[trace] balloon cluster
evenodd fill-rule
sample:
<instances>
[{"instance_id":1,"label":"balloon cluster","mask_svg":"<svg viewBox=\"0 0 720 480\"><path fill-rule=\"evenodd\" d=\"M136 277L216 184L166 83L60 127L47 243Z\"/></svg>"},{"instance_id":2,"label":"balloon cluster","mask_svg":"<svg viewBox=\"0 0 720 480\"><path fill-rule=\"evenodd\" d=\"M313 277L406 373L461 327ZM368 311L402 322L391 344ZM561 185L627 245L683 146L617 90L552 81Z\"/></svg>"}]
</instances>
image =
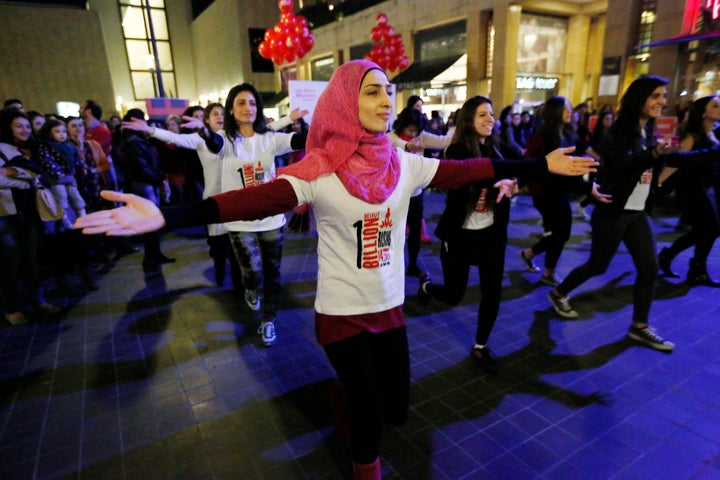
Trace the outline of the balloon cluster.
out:
<instances>
[{"instance_id":1,"label":"balloon cluster","mask_svg":"<svg viewBox=\"0 0 720 480\"><path fill-rule=\"evenodd\" d=\"M371 29L371 37L375 44L371 50L365 56L365 58L372 61L385 70L389 72L406 69L410 63L409 59L404 55L405 51L405 47L401 35L395 33L394 29L388 24L387 14L379 13L376 18L377 25Z\"/></svg>"},{"instance_id":2,"label":"balloon cluster","mask_svg":"<svg viewBox=\"0 0 720 480\"><path fill-rule=\"evenodd\" d=\"M296 15L292 12L293 0L278 0L278 4L281 11L280 20L273 28L265 31L264 39L257 48L261 56L268 59L279 65L285 62L293 62L296 58L301 59L311 50L314 44L314 36L309 30L306 18L300 15Z\"/></svg>"}]
</instances>

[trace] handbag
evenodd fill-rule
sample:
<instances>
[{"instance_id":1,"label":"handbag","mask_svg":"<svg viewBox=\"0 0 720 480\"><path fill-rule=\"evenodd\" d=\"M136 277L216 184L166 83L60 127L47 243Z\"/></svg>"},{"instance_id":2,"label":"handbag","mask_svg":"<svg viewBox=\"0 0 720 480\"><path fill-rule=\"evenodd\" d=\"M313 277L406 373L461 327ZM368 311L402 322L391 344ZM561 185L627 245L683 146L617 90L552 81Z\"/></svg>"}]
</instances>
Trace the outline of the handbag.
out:
<instances>
[{"instance_id":1,"label":"handbag","mask_svg":"<svg viewBox=\"0 0 720 480\"><path fill-rule=\"evenodd\" d=\"M50 189L47 188L38 182L36 182L35 189L37 211L42 221L56 221L65 217L65 212L61 205L60 205Z\"/></svg>"}]
</instances>

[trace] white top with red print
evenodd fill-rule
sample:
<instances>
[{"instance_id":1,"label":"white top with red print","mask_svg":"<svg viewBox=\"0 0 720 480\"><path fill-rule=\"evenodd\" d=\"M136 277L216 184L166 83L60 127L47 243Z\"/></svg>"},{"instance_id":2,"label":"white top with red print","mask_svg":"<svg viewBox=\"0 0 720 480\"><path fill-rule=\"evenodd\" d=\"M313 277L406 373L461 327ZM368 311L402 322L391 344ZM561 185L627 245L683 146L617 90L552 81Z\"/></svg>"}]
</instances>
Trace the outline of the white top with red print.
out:
<instances>
[{"instance_id":1,"label":"white top with red print","mask_svg":"<svg viewBox=\"0 0 720 480\"><path fill-rule=\"evenodd\" d=\"M371 204L351 196L335 174L326 175L309 182L288 176L280 176L290 182L298 198L298 202L311 204L317 221L318 237L318 276L315 308L317 312L330 315L352 315L385 311L404 303L405 278L404 249L406 220L409 202L415 188L426 188L434 177L440 161L408 153L398 149L400 164L400 175L396 188L386 201L379 204Z\"/></svg>"},{"instance_id":2,"label":"white top with red print","mask_svg":"<svg viewBox=\"0 0 720 480\"><path fill-rule=\"evenodd\" d=\"M275 157L292 151L291 144L291 139L294 134L271 132L257 133L250 137L237 136L232 142L225 133L221 135L225 143L218 154L221 162L221 188L222 192L252 187L272 180L276 176ZM226 227L230 231L259 232L272 230L280 228L285 224L285 217L283 213L258 220L250 221L235 221L226 223Z\"/></svg>"}]
</instances>

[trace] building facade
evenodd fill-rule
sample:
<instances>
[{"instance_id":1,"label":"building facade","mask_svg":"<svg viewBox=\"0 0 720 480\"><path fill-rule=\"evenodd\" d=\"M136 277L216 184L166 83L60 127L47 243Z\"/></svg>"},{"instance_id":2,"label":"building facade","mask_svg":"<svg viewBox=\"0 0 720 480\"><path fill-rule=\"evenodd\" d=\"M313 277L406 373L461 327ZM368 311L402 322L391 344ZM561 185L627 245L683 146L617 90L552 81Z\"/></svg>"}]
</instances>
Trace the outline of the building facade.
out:
<instances>
[{"instance_id":1,"label":"building facade","mask_svg":"<svg viewBox=\"0 0 720 480\"><path fill-rule=\"evenodd\" d=\"M367 2L368 6L350 14L342 14L343 1L295 2L298 13L327 8L324 24L313 28L315 46L303 59L277 66L259 57L256 49L265 29L277 24L280 12L276 1L213 0L194 16L191 0L90 0L84 8L0 3L0 14L9 19L0 33L2 79L0 90L3 98L21 97L31 108L47 112L56 111L57 102L96 99L110 112L144 105L145 96L168 96L188 99L191 104L222 101L232 85L250 81L266 96L268 105L287 108L287 83L291 79L327 80L337 66L353 58L361 58L374 46L370 35L378 14L385 13L396 33L401 34L411 66L404 72L388 72L398 85L398 107L409 95L420 94L428 107L446 113L460 106L469 95L489 95L497 105L515 104L518 110L533 107L553 95L564 95L574 104L591 99L595 107L605 103L616 105L625 86L642 73L654 73L671 79L672 102L682 102L681 93L689 98L718 90L717 26L717 0L562 0L551 2L532 0L446 0L439 9L435 0ZM674 42L678 35L708 34L708 38ZM149 37L149 22L154 26L153 42Z\"/></svg>"}]
</instances>

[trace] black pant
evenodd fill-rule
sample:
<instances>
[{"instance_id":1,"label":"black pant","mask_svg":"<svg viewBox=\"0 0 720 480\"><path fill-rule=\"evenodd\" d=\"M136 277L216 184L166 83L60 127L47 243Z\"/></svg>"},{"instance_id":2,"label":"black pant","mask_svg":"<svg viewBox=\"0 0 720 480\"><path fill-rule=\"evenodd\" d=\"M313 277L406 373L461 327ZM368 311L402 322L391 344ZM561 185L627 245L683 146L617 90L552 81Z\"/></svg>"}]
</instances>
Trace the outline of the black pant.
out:
<instances>
[{"instance_id":1,"label":"black pant","mask_svg":"<svg viewBox=\"0 0 720 480\"><path fill-rule=\"evenodd\" d=\"M419 255L421 240L421 228L424 211L423 194L415 196L410 199L407 217L408 235L407 239L408 257L408 268L412 269L417 267L417 260Z\"/></svg>"},{"instance_id":2,"label":"black pant","mask_svg":"<svg viewBox=\"0 0 720 480\"><path fill-rule=\"evenodd\" d=\"M408 344L405 326L380 333L365 332L324 346L326 353L341 381L348 397L351 419L351 437L353 460L358 463L372 463L379 455L380 436L383 424L400 425L406 421L409 407L409 392L410 374Z\"/></svg>"},{"instance_id":3,"label":"black pant","mask_svg":"<svg viewBox=\"0 0 720 480\"><path fill-rule=\"evenodd\" d=\"M541 215L545 234L542 239L532 246L533 255L545 252L545 268L555 270L565 244L570 238L572 223L572 214L569 196L565 194L559 194L552 192L544 192L533 198L533 204Z\"/></svg>"},{"instance_id":4,"label":"black pant","mask_svg":"<svg viewBox=\"0 0 720 480\"><path fill-rule=\"evenodd\" d=\"M445 285L431 284L426 289L431 296L446 304L457 305L462 299L467 288L470 266L477 265L479 274L481 299L479 304L475 342L481 345L486 345L494 325L499 311L506 245L504 232L496 225L480 230L462 230L457 240L442 243L441 258Z\"/></svg>"},{"instance_id":5,"label":"black pant","mask_svg":"<svg viewBox=\"0 0 720 480\"><path fill-rule=\"evenodd\" d=\"M644 212L626 212L618 216L609 217L598 215L595 210L591 219L592 233L592 240L590 257L586 263L572 270L557 288L558 292L564 296L593 276L605 273L621 242L625 243L637 271L637 276L633 289L633 322L647 323L651 304L655 294L658 266L655 240L648 217Z\"/></svg>"},{"instance_id":6,"label":"black pant","mask_svg":"<svg viewBox=\"0 0 720 480\"><path fill-rule=\"evenodd\" d=\"M683 206L683 217L690 226L690 231L675 240L669 249L671 256L674 257L691 246L695 246L694 259L701 265L705 265L717 237L720 231L717 207L712 189L704 189L699 186L692 189L677 189L678 199Z\"/></svg>"}]
</instances>

